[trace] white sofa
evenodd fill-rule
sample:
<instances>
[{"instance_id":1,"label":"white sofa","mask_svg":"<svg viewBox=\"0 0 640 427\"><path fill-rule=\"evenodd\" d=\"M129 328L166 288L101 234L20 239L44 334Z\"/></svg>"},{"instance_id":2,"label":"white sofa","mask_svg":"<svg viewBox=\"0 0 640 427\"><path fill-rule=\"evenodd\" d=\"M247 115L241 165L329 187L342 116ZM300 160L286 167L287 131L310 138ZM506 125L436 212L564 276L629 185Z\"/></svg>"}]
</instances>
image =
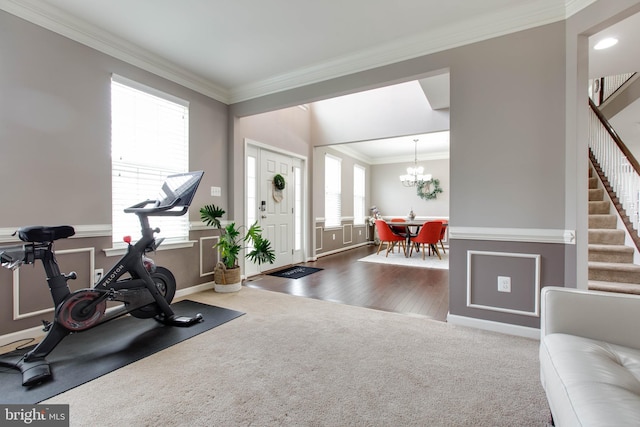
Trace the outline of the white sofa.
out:
<instances>
[{"instance_id":1,"label":"white sofa","mask_svg":"<svg viewBox=\"0 0 640 427\"><path fill-rule=\"evenodd\" d=\"M559 427L572 426L640 426L640 296L552 287L544 287L542 293L540 360L541 381L547 397L555 425Z\"/></svg>"}]
</instances>

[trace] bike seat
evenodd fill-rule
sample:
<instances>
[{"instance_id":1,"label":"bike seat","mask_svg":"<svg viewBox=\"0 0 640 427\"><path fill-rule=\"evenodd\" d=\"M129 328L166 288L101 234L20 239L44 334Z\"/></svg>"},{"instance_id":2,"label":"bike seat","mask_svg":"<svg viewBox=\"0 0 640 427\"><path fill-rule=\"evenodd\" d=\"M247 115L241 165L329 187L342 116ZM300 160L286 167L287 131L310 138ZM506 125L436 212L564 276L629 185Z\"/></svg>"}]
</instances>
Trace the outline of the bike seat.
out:
<instances>
[{"instance_id":1,"label":"bike seat","mask_svg":"<svg viewBox=\"0 0 640 427\"><path fill-rule=\"evenodd\" d=\"M20 240L27 242L49 242L60 239L69 237L74 235L76 230L71 226L66 225L62 226L29 226L18 229L17 233Z\"/></svg>"}]
</instances>

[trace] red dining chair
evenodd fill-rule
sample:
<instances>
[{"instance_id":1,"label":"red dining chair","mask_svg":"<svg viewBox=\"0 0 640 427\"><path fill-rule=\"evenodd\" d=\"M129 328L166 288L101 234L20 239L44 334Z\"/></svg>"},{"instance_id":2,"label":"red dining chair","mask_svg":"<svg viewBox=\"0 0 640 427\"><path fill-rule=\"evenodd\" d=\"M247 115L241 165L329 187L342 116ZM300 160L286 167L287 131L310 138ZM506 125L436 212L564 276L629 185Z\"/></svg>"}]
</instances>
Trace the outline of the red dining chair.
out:
<instances>
[{"instance_id":1,"label":"red dining chair","mask_svg":"<svg viewBox=\"0 0 640 427\"><path fill-rule=\"evenodd\" d=\"M407 234L407 227L405 226L400 226L390 225L391 230L396 234L401 236L405 238L406 240ZM395 222L404 223L406 220L402 218L393 218L389 221L391 222ZM400 250L400 247L398 247L398 250Z\"/></svg>"},{"instance_id":2,"label":"red dining chair","mask_svg":"<svg viewBox=\"0 0 640 427\"><path fill-rule=\"evenodd\" d=\"M440 260L442 259L437 246L443 227L442 221L429 221L424 223L416 237L410 237L411 245L410 257L412 253L414 244L415 243L423 245L422 252L422 259L425 260L425 245L427 245L430 256L431 252L432 247Z\"/></svg>"},{"instance_id":3,"label":"red dining chair","mask_svg":"<svg viewBox=\"0 0 640 427\"><path fill-rule=\"evenodd\" d=\"M442 248L443 253L446 254L446 252L444 247L443 240L445 238L446 232L448 226L448 222L443 221L442 225L442 229L440 235L439 242Z\"/></svg>"},{"instance_id":4,"label":"red dining chair","mask_svg":"<svg viewBox=\"0 0 640 427\"><path fill-rule=\"evenodd\" d=\"M388 254L398 241L399 241L403 248L406 256L405 238L401 236L394 233L386 222L382 220L376 220L375 223L379 238L380 242L378 249L377 254L379 254L383 243L386 242L387 246L386 256L388 257Z\"/></svg>"}]
</instances>

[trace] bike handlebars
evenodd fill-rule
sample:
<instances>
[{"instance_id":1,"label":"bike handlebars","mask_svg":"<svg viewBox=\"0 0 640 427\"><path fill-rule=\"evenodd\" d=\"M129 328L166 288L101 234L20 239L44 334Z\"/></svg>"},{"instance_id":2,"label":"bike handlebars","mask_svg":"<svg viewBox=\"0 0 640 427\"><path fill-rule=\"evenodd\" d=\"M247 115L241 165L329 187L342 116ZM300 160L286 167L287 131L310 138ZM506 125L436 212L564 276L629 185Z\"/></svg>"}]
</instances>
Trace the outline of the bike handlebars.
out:
<instances>
[{"instance_id":1,"label":"bike handlebars","mask_svg":"<svg viewBox=\"0 0 640 427\"><path fill-rule=\"evenodd\" d=\"M186 213L190 205L204 173L203 171L195 171L170 175L166 177L160 191L159 199L153 200L148 199L123 210L126 213L134 213L138 215L149 216L180 216ZM153 207L146 207L152 203ZM180 208L175 210L173 208Z\"/></svg>"},{"instance_id":2,"label":"bike handlebars","mask_svg":"<svg viewBox=\"0 0 640 427\"><path fill-rule=\"evenodd\" d=\"M0 266L13 270L18 268L26 262L28 263L27 251L24 245L16 245L10 246L0 247Z\"/></svg>"},{"instance_id":3,"label":"bike handlebars","mask_svg":"<svg viewBox=\"0 0 640 427\"><path fill-rule=\"evenodd\" d=\"M188 210L188 206L181 206L182 210L171 210L177 207L182 199L178 198L168 205L159 205L159 200L146 200L123 210L126 213L145 214L149 216L180 216L185 214ZM152 207L145 207L151 204L155 205Z\"/></svg>"}]
</instances>

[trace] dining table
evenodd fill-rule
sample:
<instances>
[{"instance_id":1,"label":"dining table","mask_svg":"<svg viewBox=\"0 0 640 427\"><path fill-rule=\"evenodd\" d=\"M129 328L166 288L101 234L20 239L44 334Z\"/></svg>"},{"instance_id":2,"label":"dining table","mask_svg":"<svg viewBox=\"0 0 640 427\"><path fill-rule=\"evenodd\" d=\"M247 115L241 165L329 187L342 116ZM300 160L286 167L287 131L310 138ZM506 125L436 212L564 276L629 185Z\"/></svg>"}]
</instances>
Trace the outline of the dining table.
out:
<instances>
[{"instance_id":1,"label":"dining table","mask_svg":"<svg viewBox=\"0 0 640 427\"><path fill-rule=\"evenodd\" d=\"M407 251L404 256L409 257L408 252L411 242L411 237L415 237L419 232L421 226L428 221L424 220L413 220L407 219L401 222L396 220L394 221L387 219L384 221L393 229L393 227L405 227L406 232L404 234L406 241L406 245Z\"/></svg>"},{"instance_id":2,"label":"dining table","mask_svg":"<svg viewBox=\"0 0 640 427\"><path fill-rule=\"evenodd\" d=\"M411 245L411 238L417 236L421 228L425 223L431 220L425 220L407 219L402 221L386 219L385 222L393 229L393 227L405 227L406 232L404 233L406 240L406 245L407 251L404 256L408 257L410 245ZM448 221L442 219L443 225L445 228L448 224ZM419 252L419 245L416 251ZM413 231L412 228L416 228Z\"/></svg>"}]
</instances>

